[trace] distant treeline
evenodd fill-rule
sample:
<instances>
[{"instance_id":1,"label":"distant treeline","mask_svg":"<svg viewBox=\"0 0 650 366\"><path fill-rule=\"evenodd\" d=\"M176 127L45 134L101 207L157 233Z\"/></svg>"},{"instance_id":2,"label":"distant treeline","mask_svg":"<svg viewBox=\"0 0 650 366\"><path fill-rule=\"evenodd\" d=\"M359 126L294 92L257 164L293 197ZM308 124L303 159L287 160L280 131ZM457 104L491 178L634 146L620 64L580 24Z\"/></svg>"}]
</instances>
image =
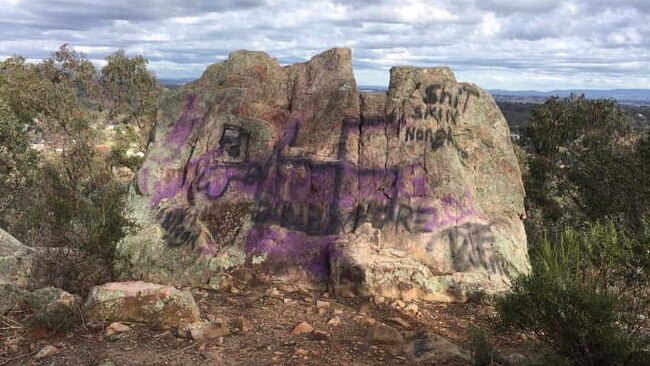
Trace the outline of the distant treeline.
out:
<instances>
[{"instance_id":1,"label":"distant treeline","mask_svg":"<svg viewBox=\"0 0 650 366\"><path fill-rule=\"evenodd\" d=\"M497 102L508 123L511 130L515 131L520 127L526 124L530 116L532 108L539 103L508 102L510 101L497 101ZM630 121L632 128L636 130L644 130L650 128L650 106L640 106L623 104L619 104L619 107L624 110Z\"/></svg>"}]
</instances>

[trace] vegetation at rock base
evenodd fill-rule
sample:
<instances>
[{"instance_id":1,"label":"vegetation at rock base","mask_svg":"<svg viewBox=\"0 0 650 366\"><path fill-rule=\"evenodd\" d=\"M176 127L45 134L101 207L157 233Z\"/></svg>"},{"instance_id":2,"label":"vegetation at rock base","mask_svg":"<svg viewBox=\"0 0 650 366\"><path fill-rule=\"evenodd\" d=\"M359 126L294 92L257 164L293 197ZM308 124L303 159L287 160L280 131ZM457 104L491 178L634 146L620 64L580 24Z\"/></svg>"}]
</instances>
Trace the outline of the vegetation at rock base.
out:
<instances>
[{"instance_id":1,"label":"vegetation at rock base","mask_svg":"<svg viewBox=\"0 0 650 366\"><path fill-rule=\"evenodd\" d=\"M503 358L493 344L494 341L491 334L485 329L474 326L470 326L467 333L467 343L466 347L468 350L469 356L473 366L487 366L496 364L498 362L502 362Z\"/></svg>"},{"instance_id":2,"label":"vegetation at rock base","mask_svg":"<svg viewBox=\"0 0 650 366\"><path fill-rule=\"evenodd\" d=\"M521 275L513 281L511 291L497 302L497 331L502 334L521 333L544 345L562 360L556 359L549 364L588 365L645 365L650 363L650 354L647 347L650 342L647 332L647 315L650 308L650 238L647 220L650 208L649 136L631 129L628 120L613 100L591 100L574 96L566 99L553 98L533 109L528 124L520 130L522 147L518 149L527 195L526 205L529 217L526 222L532 268L532 273Z\"/></svg>"},{"instance_id":3,"label":"vegetation at rock base","mask_svg":"<svg viewBox=\"0 0 650 366\"><path fill-rule=\"evenodd\" d=\"M20 56L13 56L0 63L0 199L0 224L20 240L31 245L47 248L37 259L35 286L53 285L82 295L91 285L112 279L116 245L131 227L124 210L129 184L116 178L113 169L122 165L136 170L154 120L157 99L162 91L153 74L146 68L147 60L139 56L131 58L121 51L108 55L106 64L100 72L82 55L63 45L52 57L37 63L30 63ZM116 129L114 148L108 155L102 151L107 123Z\"/></svg>"},{"instance_id":4,"label":"vegetation at rock base","mask_svg":"<svg viewBox=\"0 0 650 366\"><path fill-rule=\"evenodd\" d=\"M531 273L517 278L512 285L512 291L498 302L497 309L502 327L522 332L542 342L567 359L570 365L642 365L650 361L650 355L642 351L650 341L641 332L650 300L647 296L650 264L650 253L647 249L650 242L650 237L640 239L633 238L610 224L595 224L584 230L566 229L552 242L547 239L533 249L533 269Z\"/></svg>"}]
</instances>

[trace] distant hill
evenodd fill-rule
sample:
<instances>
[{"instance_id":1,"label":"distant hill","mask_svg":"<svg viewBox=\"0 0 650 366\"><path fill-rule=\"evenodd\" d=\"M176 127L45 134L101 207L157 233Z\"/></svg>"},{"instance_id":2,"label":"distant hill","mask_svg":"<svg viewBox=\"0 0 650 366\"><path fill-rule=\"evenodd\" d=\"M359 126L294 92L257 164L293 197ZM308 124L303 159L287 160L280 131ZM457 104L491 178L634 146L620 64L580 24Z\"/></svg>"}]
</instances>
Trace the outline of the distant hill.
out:
<instances>
[{"instance_id":1,"label":"distant hill","mask_svg":"<svg viewBox=\"0 0 650 366\"><path fill-rule=\"evenodd\" d=\"M631 102L646 104L650 104L650 89L614 89L610 90L600 89L578 89L556 90L546 91L526 90L522 91L502 90L496 89L494 90L489 90L495 97L495 99L523 98L528 99L545 99L552 96L567 97L572 94L583 95L589 99L612 98L622 103Z\"/></svg>"},{"instance_id":2,"label":"distant hill","mask_svg":"<svg viewBox=\"0 0 650 366\"><path fill-rule=\"evenodd\" d=\"M360 92L385 92L389 89L385 86L369 85L358 85L356 89Z\"/></svg>"},{"instance_id":3,"label":"distant hill","mask_svg":"<svg viewBox=\"0 0 650 366\"><path fill-rule=\"evenodd\" d=\"M196 78L159 78L158 81L165 87L169 89L175 89L181 86L190 82L194 81Z\"/></svg>"}]
</instances>

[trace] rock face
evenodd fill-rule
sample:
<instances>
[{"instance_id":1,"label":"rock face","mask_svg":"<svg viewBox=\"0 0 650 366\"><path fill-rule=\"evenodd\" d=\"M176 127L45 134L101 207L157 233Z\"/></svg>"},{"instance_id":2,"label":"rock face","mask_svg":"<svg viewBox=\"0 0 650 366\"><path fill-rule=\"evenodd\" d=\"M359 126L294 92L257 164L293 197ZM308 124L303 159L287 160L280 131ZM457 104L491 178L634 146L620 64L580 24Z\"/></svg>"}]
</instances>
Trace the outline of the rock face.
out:
<instances>
[{"instance_id":1,"label":"rock face","mask_svg":"<svg viewBox=\"0 0 650 366\"><path fill-rule=\"evenodd\" d=\"M196 322L200 319L200 313L197 304L190 293L177 290L173 287L139 281L115 282L93 287L85 302L83 310L86 322L128 322L145 323L157 328L164 329L175 328Z\"/></svg>"},{"instance_id":2,"label":"rock face","mask_svg":"<svg viewBox=\"0 0 650 366\"><path fill-rule=\"evenodd\" d=\"M283 67L263 52L236 51L224 62L210 66L200 79L179 89L165 104L138 178L138 193L131 202L135 218L145 229L121 242L123 275L150 280L219 286L222 272L236 266L250 266L288 278L329 279L333 291L438 300L462 300L475 291L493 292L503 289L511 275L528 269L526 239L523 224L523 184L509 138L508 126L491 95L473 84L457 82L450 68L393 67L388 93L358 93L353 75L350 49L330 49L307 62Z\"/></svg>"},{"instance_id":3,"label":"rock face","mask_svg":"<svg viewBox=\"0 0 650 366\"><path fill-rule=\"evenodd\" d=\"M28 286L30 281L29 278L31 272L32 262L34 251L30 248L24 245L4 230L0 229L0 316L24 301L27 294L25 290Z\"/></svg>"},{"instance_id":4,"label":"rock face","mask_svg":"<svg viewBox=\"0 0 650 366\"><path fill-rule=\"evenodd\" d=\"M31 272L32 257L34 253L33 249L24 245L4 230L0 229L0 283L10 283L20 288L26 288L29 284L29 276Z\"/></svg>"},{"instance_id":5,"label":"rock face","mask_svg":"<svg viewBox=\"0 0 650 366\"><path fill-rule=\"evenodd\" d=\"M82 300L80 296L71 294L63 290L52 287L47 287L31 292L27 297L26 301L30 308L35 312L31 320L31 325L35 327L49 328L55 331L66 330L75 326L78 322L80 315Z\"/></svg>"}]
</instances>

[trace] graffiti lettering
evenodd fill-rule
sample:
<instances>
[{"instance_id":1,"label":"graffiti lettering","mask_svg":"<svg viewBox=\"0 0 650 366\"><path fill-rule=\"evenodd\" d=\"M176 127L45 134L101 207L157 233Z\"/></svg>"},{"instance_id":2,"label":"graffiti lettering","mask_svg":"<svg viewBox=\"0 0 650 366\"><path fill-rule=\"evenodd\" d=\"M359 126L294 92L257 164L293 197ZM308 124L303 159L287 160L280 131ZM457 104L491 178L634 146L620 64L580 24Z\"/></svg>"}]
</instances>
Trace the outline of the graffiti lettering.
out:
<instances>
[{"instance_id":1,"label":"graffiti lettering","mask_svg":"<svg viewBox=\"0 0 650 366\"><path fill-rule=\"evenodd\" d=\"M173 197L184 189L190 202L197 195L211 201L218 201L235 192L238 198L252 200L252 220L259 225L272 224L312 237L329 237L353 231L368 221L375 228L416 234L433 232L466 222L469 218L478 216L480 212L474 206L469 191L461 196L447 195L436 200L430 195L425 177L414 177L407 174L417 168L416 164L396 167L374 168L358 167L346 162L348 136L360 130L359 120L343 119L335 161L320 161L304 156L286 156L285 151L296 139L301 120L293 117L286 124L282 138L265 161L249 161L251 134L242 127L230 124L224 126L218 149L204 154L187 163L182 177L176 176L155 186L154 201L156 205L164 198ZM177 246L192 242L198 235L189 228L196 227L194 219L182 211L172 210L164 213L160 219L170 245ZM448 141L453 142L449 133L442 129L436 130L408 127L404 140L424 143L437 150ZM461 111L471 93L461 94L467 99L460 99L459 94L448 91L443 87L433 86L427 89L426 101L430 104L458 107ZM393 122L377 118L361 127L385 132L385 127ZM412 203L412 197L425 198L422 204ZM180 118L184 121L189 118L190 111L186 110ZM358 189L349 187L352 181L359 183ZM180 134L180 129L174 129L173 134ZM268 232L260 229L258 234Z\"/></svg>"},{"instance_id":2,"label":"graffiti lettering","mask_svg":"<svg viewBox=\"0 0 650 366\"><path fill-rule=\"evenodd\" d=\"M465 272L481 268L494 273L504 273L505 269L492 249L491 243L493 243L495 239L493 228L494 224L488 224L470 223L466 223L440 231L430 242L426 248L430 252L434 250L434 243L437 241L443 241L448 245L452 261L452 270L456 272Z\"/></svg>"},{"instance_id":3,"label":"graffiti lettering","mask_svg":"<svg viewBox=\"0 0 650 366\"><path fill-rule=\"evenodd\" d=\"M412 117L416 119L423 119L431 117L440 123L443 122L457 124L458 118L466 111L470 97L479 98L480 94L475 90L469 86L463 85L458 86L450 84L432 84L426 88L425 93L422 94L422 98L423 104L415 107Z\"/></svg>"},{"instance_id":4,"label":"graffiti lettering","mask_svg":"<svg viewBox=\"0 0 650 366\"><path fill-rule=\"evenodd\" d=\"M206 167L201 169L194 183L194 189L198 192L202 193L207 198L211 200L215 200L223 196L231 186L239 184L242 190L247 187L253 187L258 183L262 176L262 168L261 164L255 162L237 163L222 163L212 162Z\"/></svg>"},{"instance_id":5,"label":"graffiti lettering","mask_svg":"<svg viewBox=\"0 0 650 366\"><path fill-rule=\"evenodd\" d=\"M405 137L405 142L413 141L429 143L432 150L435 150L443 146L449 135L442 129L438 129L434 134L430 128L424 130L419 128L413 127L407 127Z\"/></svg>"},{"instance_id":6,"label":"graffiti lettering","mask_svg":"<svg viewBox=\"0 0 650 366\"><path fill-rule=\"evenodd\" d=\"M283 155L281 145L266 163L252 162L215 161L208 156L198 160L192 165L197 172L196 176L188 186L188 197L198 193L208 200L218 200L228 192L247 194L255 199L253 218L256 223L271 223L293 230L316 236L335 235L340 232L351 232L367 221L380 230L390 224L397 231L405 231L411 233L428 233L443 227L460 222L473 215L479 215L475 208L467 191L462 201L452 196L444 196L437 206L424 207L408 205L400 200L400 194L396 191L391 194L392 198L376 199L358 203L343 214L339 202L344 199L341 186L346 179L345 174L358 175L369 181L386 181L393 186L398 186L402 170L410 167L404 167L387 170L346 167L344 161L319 163L306 158L290 158ZM245 160L249 134L238 127L227 126L220 142L220 148L229 153L229 157ZM434 134L430 129L424 130L407 128L407 140L430 142L432 149L440 148L448 135L441 129ZM312 191L301 195L296 199L285 197L278 190L279 182L289 182L298 191L310 186ZM166 217L163 225L171 237L181 236L181 230L176 228L176 221ZM308 176L305 181L299 183L295 175L297 168L306 171ZM342 142L339 147L343 152L346 146ZM167 213L175 218L177 212ZM185 234L190 239L196 235ZM344 129L352 128L347 124Z\"/></svg>"}]
</instances>

